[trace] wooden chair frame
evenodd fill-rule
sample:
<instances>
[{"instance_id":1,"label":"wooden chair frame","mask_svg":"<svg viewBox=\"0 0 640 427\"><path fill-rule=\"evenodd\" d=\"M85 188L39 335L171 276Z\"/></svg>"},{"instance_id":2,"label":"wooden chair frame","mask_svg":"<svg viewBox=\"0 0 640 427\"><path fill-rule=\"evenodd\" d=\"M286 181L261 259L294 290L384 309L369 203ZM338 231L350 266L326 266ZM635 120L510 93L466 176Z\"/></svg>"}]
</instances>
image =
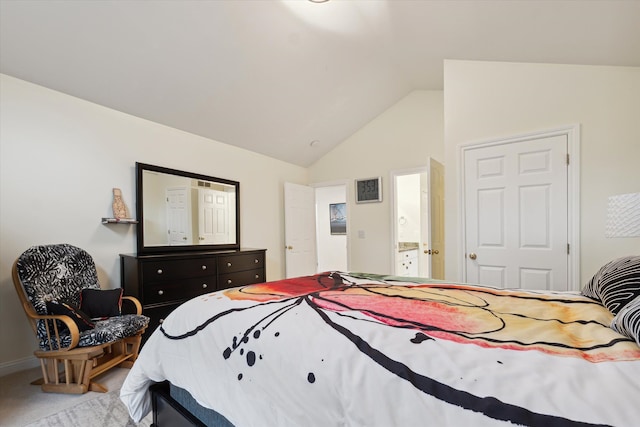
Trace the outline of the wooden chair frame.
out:
<instances>
[{"instance_id":1,"label":"wooden chair frame","mask_svg":"<svg viewBox=\"0 0 640 427\"><path fill-rule=\"evenodd\" d=\"M12 269L13 282L21 304L27 316L32 329L37 337L37 325L39 320L44 320L49 344L49 350L37 350L33 353L40 361L43 377L31 383L35 385L41 385L43 392L53 392L77 394L82 394L88 391L107 392L107 387L92 380L112 367L130 368L137 358L141 342L141 337L146 328L139 331L136 335L120 340L99 345L86 347L78 347L80 333L76 324L69 316L61 315L41 315L37 313L28 298L18 273L16 260ZM71 344L67 347L63 347L59 328L55 319L63 322L69 330L71 337ZM140 303L135 297L123 296L123 300L132 302L138 315L142 314L142 307Z\"/></svg>"}]
</instances>

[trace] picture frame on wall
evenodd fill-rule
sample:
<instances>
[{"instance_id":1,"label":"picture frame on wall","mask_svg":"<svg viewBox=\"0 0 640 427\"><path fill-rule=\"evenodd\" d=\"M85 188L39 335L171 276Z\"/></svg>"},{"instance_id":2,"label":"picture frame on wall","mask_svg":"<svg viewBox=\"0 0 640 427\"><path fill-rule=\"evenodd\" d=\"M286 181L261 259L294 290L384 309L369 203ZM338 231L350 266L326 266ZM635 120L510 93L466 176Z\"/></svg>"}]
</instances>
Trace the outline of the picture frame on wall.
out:
<instances>
[{"instance_id":1,"label":"picture frame on wall","mask_svg":"<svg viewBox=\"0 0 640 427\"><path fill-rule=\"evenodd\" d=\"M375 178L359 179L355 179L356 191L356 203L367 203L382 202L382 177L373 177Z\"/></svg>"},{"instance_id":2,"label":"picture frame on wall","mask_svg":"<svg viewBox=\"0 0 640 427\"><path fill-rule=\"evenodd\" d=\"M329 205L330 212L330 235L346 235L346 203L337 203Z\"/></svg>"}]
</instances>

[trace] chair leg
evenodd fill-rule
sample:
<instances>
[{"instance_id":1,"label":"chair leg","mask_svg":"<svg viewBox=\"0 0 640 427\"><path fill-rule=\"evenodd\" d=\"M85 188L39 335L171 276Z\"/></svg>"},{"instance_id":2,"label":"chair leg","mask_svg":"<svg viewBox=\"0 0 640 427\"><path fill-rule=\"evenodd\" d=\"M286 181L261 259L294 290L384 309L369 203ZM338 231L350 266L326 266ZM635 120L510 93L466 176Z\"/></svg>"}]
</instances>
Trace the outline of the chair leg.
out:
<instances>
[{"instance_id":1,"label":"chair leg","mask_svg":"<svg viewBox=\"0 0 640 427\"><path fill-rule=\"evenodd\" d=\"M105 386L99 383L91 381L89 384L88 390L90 391L102 393L106 393L108 390Z\"/></svg>"},{"instance_id":2,"label":"chair leg","mask_svg":"<svg viewBox=\"0 0 640 427\"><path fill-rule=\"evenodd\" d=\"M104 386L97 384L93 385L90 380L91 376L93 361L92 359L84 360L74 360L50 358L52 359L41 359L44 371L44 377L32 383L39 383L44 392L51 392L77 394L83 394L90 390L102 392L108 391ZM64 367L64 371L58 370L61 363Z\"/></svg>"},{"instance_id":3,"label":"chair leg","mask_svg":"<svg viewBox=\"0 0 640 427\"><path fill-rule=\"evenodd\" d=\"M92 380L115 366L126 368L131 368L138 355L141 342L141 334L118 341L97 346L75 349L68 352L64 351L56 352L38 351L34 353L40 360L43 378L32 383L40 385L43 391L64 393L81 394L88 391L107 392L107 387Z\"/></svg>"},{"instance_id":4,"label":"chair leg","mask_svg":"<svg viewBox=\"0 0 640 427\"><path fill-rule=\"evenodd\" d=\"M122 342L123 347L122 350L124 354L131 355L128 359L119 364L118 366L124 368L131 368L136 360L137 359L141 343L141 335L137 335L124 339Z\"/></svg>"}]
</instances>

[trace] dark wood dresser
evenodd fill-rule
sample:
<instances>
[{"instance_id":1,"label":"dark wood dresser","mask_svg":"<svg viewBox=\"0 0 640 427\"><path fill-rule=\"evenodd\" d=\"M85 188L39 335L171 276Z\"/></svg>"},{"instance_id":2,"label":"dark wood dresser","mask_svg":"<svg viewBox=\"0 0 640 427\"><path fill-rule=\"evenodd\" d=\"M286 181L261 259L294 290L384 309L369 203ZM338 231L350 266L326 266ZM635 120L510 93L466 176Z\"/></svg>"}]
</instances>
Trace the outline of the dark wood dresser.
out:
<instances>
[{"instance_id":1,"label":"dark wood dresser","mask_svg":"<svg viewBox=\"0 0 640 427\"><path fill-rule=\"evenodd\" d=\"M124 289L124 294L138 298L143 306L143 314L150 317L150 323L143 337L143 343L170 312L187 300L199 295L227 288L263 282L266 281L265 260L265 249L244 249L227 251L186 252L167 254L152 254L146 255L120 254L121 272L121 285Z\"/></svg>"}]
</instances>

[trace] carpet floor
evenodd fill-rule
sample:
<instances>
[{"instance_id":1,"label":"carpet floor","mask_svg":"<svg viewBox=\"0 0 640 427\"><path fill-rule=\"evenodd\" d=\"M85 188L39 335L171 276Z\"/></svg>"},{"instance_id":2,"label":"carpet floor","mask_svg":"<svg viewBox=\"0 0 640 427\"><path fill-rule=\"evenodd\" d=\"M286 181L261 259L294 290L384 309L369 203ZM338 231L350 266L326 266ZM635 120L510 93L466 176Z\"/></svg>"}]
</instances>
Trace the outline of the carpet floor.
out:
<instances>
[{"instance_id":1,"label":"carpet floor","mask_svg":"<svg viewBox=\"0 0 640 427\"><path fill-rule=\"evenodd\" d=\"M54 414L41 419L33 423L28 424L24 427L84 427L88 426L95 427L135 427L136 425L130 418L126 408L119 398L119 391L112 391ZM151 424L146 419L137 425L146 427Z\"/></svg>"},{"instance_id":2,"label":"carpet floor","mask_svg":"<svg viewBox=\"0 0 640 427\"><path fill-rule=\"evenodd\" d=\"M37 378L40 374L39 368L14 373L0 378L0 426L6 427L132 427L136 425L129 417L126 408L119 398L119 391L129 370L117 368L111 370L99 377L98 381L107 387L110 392L104 393L89 392L81 395L75 395L52 393L43 393L39 386L30 385L31 381ZM137 425L146 427L151 425L151 413Z\"/></svg>"}]
</instances>

